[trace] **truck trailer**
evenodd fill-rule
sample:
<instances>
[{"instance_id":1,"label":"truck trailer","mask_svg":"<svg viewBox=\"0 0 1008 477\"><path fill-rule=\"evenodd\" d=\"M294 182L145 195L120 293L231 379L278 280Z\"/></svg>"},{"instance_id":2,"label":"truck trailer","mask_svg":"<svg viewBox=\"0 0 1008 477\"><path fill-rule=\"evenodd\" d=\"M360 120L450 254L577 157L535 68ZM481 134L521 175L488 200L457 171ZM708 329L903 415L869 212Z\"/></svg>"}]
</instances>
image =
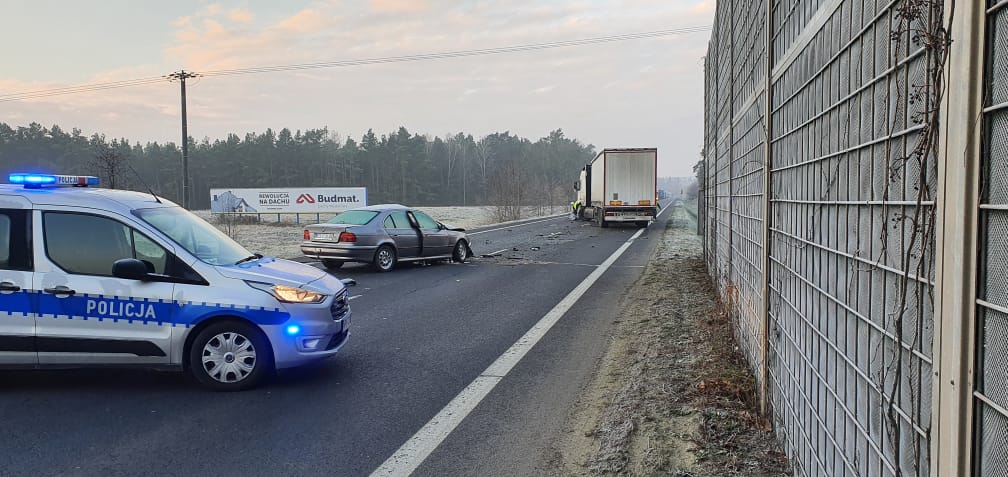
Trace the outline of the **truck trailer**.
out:
<instances>
[{"instance_id":1,"label":"truck trailer","mask_svg":"<svg viewBox=\"0 0 1008 477\"><path fill-rule=\"evenodd\" d=\"M638 148L636 149L604 149L588 164L581 171L579 181L574 185L577 192L577 218L594 221L602 227L606 227L612 223L632 223L645 228L656 216L658 211L657 186L657 148Z\"/></svg>"}]
</instances>

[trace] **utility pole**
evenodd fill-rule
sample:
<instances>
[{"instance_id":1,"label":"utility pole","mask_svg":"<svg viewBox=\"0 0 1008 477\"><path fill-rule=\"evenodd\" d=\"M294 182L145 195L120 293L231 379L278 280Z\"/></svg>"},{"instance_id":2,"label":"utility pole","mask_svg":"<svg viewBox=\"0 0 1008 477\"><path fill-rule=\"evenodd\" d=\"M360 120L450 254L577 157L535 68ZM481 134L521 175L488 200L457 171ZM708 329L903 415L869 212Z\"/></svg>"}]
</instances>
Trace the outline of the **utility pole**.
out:
<instances>
[{"instance_id":1,"label":"utility pole","mask_svg":"<svg viewBox=\"0 0 1008 477\"><path fill-rule=\"evenodd\" d=\"M188 171L188 140L187 125L185 80L199 76L191 72L187 72L183 69L178 72L168 75L170 79L179 81L181 88L181 110L182 132L182 204L183 208L188 209L190 205L189 176Z\"/></svg>"}]
</instances>

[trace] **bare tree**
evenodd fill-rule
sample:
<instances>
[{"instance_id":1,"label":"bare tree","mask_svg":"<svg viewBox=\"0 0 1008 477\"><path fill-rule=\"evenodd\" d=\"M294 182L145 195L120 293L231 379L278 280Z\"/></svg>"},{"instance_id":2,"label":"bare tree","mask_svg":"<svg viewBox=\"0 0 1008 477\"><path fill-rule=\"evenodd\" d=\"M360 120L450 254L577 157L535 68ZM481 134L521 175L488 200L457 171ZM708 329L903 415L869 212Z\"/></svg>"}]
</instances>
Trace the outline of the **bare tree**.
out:
<instances>
[{"instance_id":1,"label":"bare tree","mask_svg":"<svg viewBox=\"0 0 1008 477\"><path fill-rule=\"evenodd\" d=\"M458 159L461 154L462 144L462 140L460 137L447 134L445 141L447 156L446 185L449 190L451 187L452 169L454 164Z\"/></svg>"},{"instance_id":2,"label":"bare tree","mask_svg":"<svg viewBox=\"0 0 1008 477\"><path fill-rule=\"evenodd\" d=\"M495 208L495 218L500 221L516 220L521 218L521 210L525 196L529 187L527 174L519 161L511 160L502 163L491 177L489 182L489 196L492 204Z\"/></svg>"},{"instance_id":3,"label":"bare tree","mask_svg":"<svg viewBox=\"0 0 1008 477\"><path fill-rule=\"evenodd\" d=\"M482 179L485 185L487 179L488 165L493 155L493 149L488 143L488 135L475 144L475 152L480 166Z\"/></svg>"},{"instance_id":4,"label":"bare tree","mask_svg":"<svg viewBox=\"0 0 1008 477\"><path fill-rule=\"evenodd\" d=\"M103 182L109 188L114 189L123 184L123 173L127 168L126 162L128 159L119 149L116 142L114 140L111 145L101 144L95 146L95 155L89 164L91 170L96 171Z\"/></svg>"}]
</instances>

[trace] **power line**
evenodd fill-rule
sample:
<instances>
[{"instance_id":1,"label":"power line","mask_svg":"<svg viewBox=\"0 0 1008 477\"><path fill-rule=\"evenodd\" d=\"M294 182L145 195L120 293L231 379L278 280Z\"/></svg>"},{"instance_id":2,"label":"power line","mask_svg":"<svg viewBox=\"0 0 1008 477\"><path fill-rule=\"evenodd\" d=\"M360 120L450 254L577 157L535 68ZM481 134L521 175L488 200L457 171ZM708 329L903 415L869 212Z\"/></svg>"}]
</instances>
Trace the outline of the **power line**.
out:
<instances>
[{"instance_id":1,"label":"power line","mask_svg":"<svg viewBox=\"0 0 1008 477\"><path fill-rule=\"evenodd\" d=\"M164 82L169 78L166 76L143 78L102 83L96 83L48 89L17 93L0 94L0 102L5 102L54 96L128 87Z\"/></svg>"},{"instance_id":2,"label":"power line","mask_svg":"<svg viewBox=\"0 0 1008 477\"><path fill-rule=\"evenodd\" d=\"M257 67L204 71L196 76L226 76L312 69L345 67L421 61L512 53L580 46L680 35L710 31L711 25L653 31L543 43L515 45L502 47L373 58ZM8 94L0 94L0 102L7 102L97 91L145 85L179 79L176 72L168 75L100 83L96 83Z\"/></svg>"},{"instance_id":3,"label":"power line","mask_svg":"<svg viewBox=\"0 0 1008 477\"><path fill-rule=\"evenodd\" d=\"M710 31L712 26L697 26L675 29L646 32L545 43L517 45L484 49L464 50L377 58L283 65L244 68L224 70L213 70L202 72L204 76L217 76L247 74L312 69L357 66L418 61L509 53L589 45L613 42L652 38Z\"/></svg>"}]
</instances>

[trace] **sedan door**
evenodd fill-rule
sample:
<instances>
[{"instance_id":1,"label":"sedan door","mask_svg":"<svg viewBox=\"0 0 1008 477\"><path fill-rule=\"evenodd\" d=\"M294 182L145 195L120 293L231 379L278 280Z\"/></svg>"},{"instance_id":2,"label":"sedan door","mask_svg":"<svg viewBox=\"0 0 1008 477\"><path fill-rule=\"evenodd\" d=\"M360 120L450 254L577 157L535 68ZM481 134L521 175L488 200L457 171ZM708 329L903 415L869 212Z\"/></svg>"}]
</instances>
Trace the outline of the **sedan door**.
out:
<instances>
[{"instance_id":1,"label":"sedan door","mask_svg":"<svg viewBox=\"0 0 1008 477\"><path fill-rule=\"evenodd\" d=\"M35 326L37 305L32 292L33 266L31 252L31 211L26 200L17 197L0 196L0 364L24 365L29 364L37 364L37 355L35 347Z\"/></svg>"},{"instance_id":2,"label":"sedan door","mask_svg":"<svg viewBox=\"0 0 1008 477\"><path fill-rule=\"evenodd\" d=\"M420 242L420 232L412 226L405 210L391 212L385 219L383 223L386 232L395 242L399 258L414 258L419 256Z\"/></svg>"},{"instance_id":3,"label":"sedan door","mask_svg":"<svg viewBox=\"0 0 1008 477\"><path fill-rule=\"evenodd\" d=\"M446 230L442 229L438 222L422 212L415 210L411 212L422 235L422 255L425 257L430 257L450 255L454 244L450 243L451 237Z\"/></svg>"}]
</instances>

